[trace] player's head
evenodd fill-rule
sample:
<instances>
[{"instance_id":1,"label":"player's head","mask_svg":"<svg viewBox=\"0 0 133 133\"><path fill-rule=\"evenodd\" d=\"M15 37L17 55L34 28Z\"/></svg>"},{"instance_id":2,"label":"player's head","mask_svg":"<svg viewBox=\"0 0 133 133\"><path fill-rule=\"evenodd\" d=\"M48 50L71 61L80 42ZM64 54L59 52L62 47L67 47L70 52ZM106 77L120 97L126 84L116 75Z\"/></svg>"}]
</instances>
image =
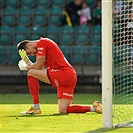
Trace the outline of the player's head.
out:
<instances>
[{"instance_id":1,"label":"player's head","mask_svg":"<svg viewBox=\"0 0 133 133\"><path fill-rule=\"evenodd\" d=\"M84 8L88 7L88 3L87 2L83 2L82 7L83 8Z\"/></svg>"},{"instance_id":2,"label":"player's head","mask_svg":"<svg viewBox=\"0 0 133 133\"><path fill-rule=\"evenodd\" d=\"M75 5L79 6L82 5L83 0L76 0L74 1Z\"/></svg>"},{"instance_id":3,"label":"player's head","mask_svg":"<svg viewBox=\"0 0 133 133\"><path fill-rule=\"evenodd\" d=\"M30 44L30 41L28 40L23 40L25 41L21 41L21 42L17 44L17 47L18 51L23 49L26 50L26 47L29 42Z\"/></svg>"},{"instance_id":4,"label":"player's head","mask_svg":"<svg viewBox=\"0 0 133 133\"><path fill-rule=\"evenodd\" d=\"M17 47L18 51L24 49L25 50L27 55L31 55L34 56L37 51L37 49L35 45L36 43L36 41L24 40L25 41L20 41L22 42L18 43Z\"/></svg>"}]
</instances>

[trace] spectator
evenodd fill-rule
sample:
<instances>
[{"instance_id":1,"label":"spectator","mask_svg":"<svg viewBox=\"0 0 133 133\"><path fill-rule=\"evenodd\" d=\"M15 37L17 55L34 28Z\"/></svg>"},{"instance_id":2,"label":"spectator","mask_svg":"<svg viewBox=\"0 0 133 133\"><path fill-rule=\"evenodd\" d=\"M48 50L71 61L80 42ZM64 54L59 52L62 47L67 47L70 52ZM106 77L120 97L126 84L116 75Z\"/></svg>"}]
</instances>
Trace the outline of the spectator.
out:
<instances>
[{"instance_id":1,"label":"spectator","mask_svg":"<svg viewBox=\"0 0 133 133\"><path fill-rule=\"evenodd\" d=\"M100 0L97 2L97 6L93 11L93 16L94 24L96 25L100 24L101 26L101 0Z\"/></svg>"},{"instance_id":2,"label":"spectator","mask_svg":"<svg viewBox=\"0 0 133 133\"><path fill-rule=\"evenodd\" d=\"M82 9L78 11L78 15L80 15L80 24L83 25L87 25L88 21L91 21L92 17L91 19L91 11L90 6L89 8L87 2L83 2L82 7Z\"/></svg>"},{"instance_id":3,"label":"spectator","mask_svg":"<svg viewBox=\"0 0 133 133\"><path fill-rule=\"evenodd\" d=\"M115 0L114 3L114 8L113 12L117 20L118 19L119 19L122 13L122 8L123 2L120 0Z\"/></svg>"},{"instance_id":4,"label":"spectator","mask_svg":"<svg viewBox=\"0 0 133 133\"><path fill-rule=\"evenodd\" d=\"M114 18L114 30L115 28L114 33L114 44L117 45L121 45L121 41L119 40L121 40L121 36L122 34L120 26L122 21L121 22L122 13L123 15L122 8L123 10L123 5L125 5L124 2L123 2L120 0L114 0L113 10Z\"/></svg>"},{"instance_id":5,"label":"spectator","mask_svg":"<svg viewBox=\"0 0 133 133\"><path fill-rule=\"evenodd\" d=\"M116 4L117 6L119 1L119 3L123 3L121 5L121 8L120 9L116 11L114 10L116 14L114 16L114 20L115 18L114 22L116 27L114 33L114 44L119 46L120 45L127 45L125 44L132 45L133 43L133 36L132 38L133 32L133 4L131 0L125 1L120 1L116 0L117 4L115 2L115 6L114 9L118 9L118 5L116 8Z\"/></svg>"},{"instance_id":6,"label":"spectator","mask_svg":"<svg viewBox=\"0 0 133 133\"><path fill-rule=\"evenodd\" d=\"M83 0L74 0L73 2L69 2L65 7L65 11L64 9L63 14L61 18L61 25L65 25L74 26L79 24L79 19L80 17L77 13L77 11L82 9L82 4Z\"/></svg>"}]
</instances>

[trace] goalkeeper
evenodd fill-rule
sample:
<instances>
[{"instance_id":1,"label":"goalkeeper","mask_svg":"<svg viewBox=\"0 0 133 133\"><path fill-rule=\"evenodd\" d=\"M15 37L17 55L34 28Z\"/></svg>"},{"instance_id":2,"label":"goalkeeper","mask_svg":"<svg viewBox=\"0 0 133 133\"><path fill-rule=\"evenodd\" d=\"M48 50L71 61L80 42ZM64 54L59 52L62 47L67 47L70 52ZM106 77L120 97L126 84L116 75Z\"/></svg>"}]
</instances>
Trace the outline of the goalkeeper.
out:
<instances>
[{"instance_id":1,"label":"goalkeeper","mask_svg":"<svg viewBox=\"0 0 133 133\"><path fill-rule=\"evenodd\" d=\"M62 113L80 113L93 112L102 113L102 107L100 103L96 101L93 104L93 106L89 106L75 105L69 106L72 102L74 90L77 80L77 75L74 69L68 62L61 51L56 43L51 40L47 38L41 38L38 40L33 41L25 40L21 42L17 45L18 51L22 59L18 64L20 70L27 70L28 87L33 100L33 104L29 110L21 112L21 114L41 114L40 104L39 95L39 89L40 87L38 79L53 86L56 86L58 95L58 104L59 112ZM32 56L36 56L36 62L34 63L31 62L28 57L29 55Z\"/></svg>"}]
</instances>

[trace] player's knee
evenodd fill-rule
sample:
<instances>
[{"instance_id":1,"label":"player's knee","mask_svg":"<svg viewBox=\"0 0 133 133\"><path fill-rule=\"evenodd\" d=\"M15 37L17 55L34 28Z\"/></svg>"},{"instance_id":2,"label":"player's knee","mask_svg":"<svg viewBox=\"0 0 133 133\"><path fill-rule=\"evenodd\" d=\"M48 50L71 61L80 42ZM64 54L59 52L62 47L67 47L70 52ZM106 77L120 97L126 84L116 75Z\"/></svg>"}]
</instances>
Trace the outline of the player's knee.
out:
<instances>
[{"instance_id":1,"label":"player's knee","mask_svg":"<svg viewBox=\"0 0 133 133\"><path fill-rule=\"evenodd\" d=\"M29 76L33 76L34 74L34 70L32 69L30 69L27 74Z\"/></svg>"},{"instance_id":2,"label":"player's knee","mask_svg":"<svg viewBox=\"0 0 133 133\"><path fill-rule=\"evenodd\" d=\"M59 113L64 114L66 113L66 108L62 107L59 108Z\"/></svg>"}]
</instances>

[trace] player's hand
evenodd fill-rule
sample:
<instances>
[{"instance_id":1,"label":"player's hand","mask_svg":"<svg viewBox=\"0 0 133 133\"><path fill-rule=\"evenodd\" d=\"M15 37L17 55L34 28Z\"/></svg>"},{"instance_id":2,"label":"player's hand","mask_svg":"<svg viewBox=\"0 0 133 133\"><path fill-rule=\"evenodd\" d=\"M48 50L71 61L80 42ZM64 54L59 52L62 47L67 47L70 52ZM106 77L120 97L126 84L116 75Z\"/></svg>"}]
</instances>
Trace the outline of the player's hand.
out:
<instances>
[{"instance_id":1,"label":"player's hand","mask_svg":"<svg viewBox=\"0 0 133 133\"><path fill-rule=\"evenodd\" d=\"M18 65L20 70L28 70L27 67L27 66L24 60L23 59L19 61Z\"/></svg>"},{"instance_id":2,"label":"player's hand","mask_svg":"<svg viewBox=\"0 0 133 133\"><path fill-rule=\"evenodd\" d=\"M23 48L22 50L19 50L19 54L24 61L27 57L28 60L27 54L26 56L26 52Z\"/></svg>"}]
</instances>

